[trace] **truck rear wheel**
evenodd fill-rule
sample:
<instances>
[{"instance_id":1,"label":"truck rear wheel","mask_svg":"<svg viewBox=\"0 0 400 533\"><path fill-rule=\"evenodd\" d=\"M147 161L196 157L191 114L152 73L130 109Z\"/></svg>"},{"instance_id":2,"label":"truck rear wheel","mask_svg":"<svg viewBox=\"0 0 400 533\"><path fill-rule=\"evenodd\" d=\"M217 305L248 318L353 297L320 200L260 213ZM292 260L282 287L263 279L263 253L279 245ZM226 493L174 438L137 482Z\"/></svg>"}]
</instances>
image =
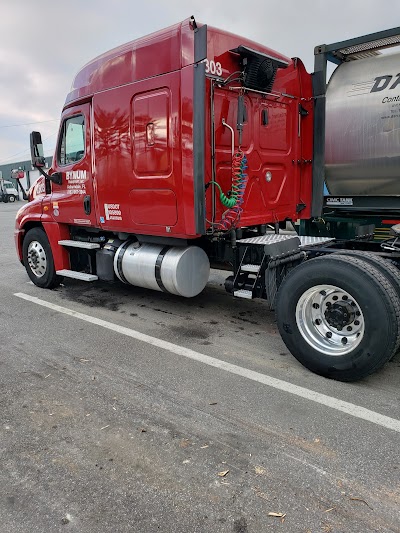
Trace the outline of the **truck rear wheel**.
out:
<instances>
[{"instance_id":1,"label":"truck rear wheel","mask_svg":"<svg viewBox=\"0 0 400 533\"><path fill-rule=\"evenodd\" d=\"M53 288L61 284L62 278L56 274L52 252L47 236L44 230L40 228L33 228L27 232L23 242L23 261L29 277L34 284L42 288Z\"/></svg>"},{"instance_id":2,"label":"truck rear wheel","mask_svg":"<svg viewBox=\"0 0 400 533\"><path fill-rule=\"evenodd\" d=\"M306 261L291 271L282 283L277 296L277 324L283 340L290 351L304 366L316 373L326 377L343 381L356 381L378 370L396 353L400 342L400 299L393 285L385 275L373 265L357 257L335 254Z\"/></svg>"},{"instance_id":3,"label":"truck rear wheel","mask_svg":"<svg viewBox=\"0 0 400 533\"><path fill-rule=\"evenodd\" d=\"M355 257L360 259L372 265L380 271L392 284L395 290L400 298L400 270L388 259L386 259L372 252L357 250L341 250L334 253L335 256L339 255L344 256Z\"/></svg>"},{"instance_id":4,"label":"truck rear wheel","mask_svg":"<svg viewBox=\"0 0 400 533\"><path fill-rule=\"evenodd\" d=\"M341 250L335 253L335 255L351 256L359 258L371 264L377 268L392 284L400 299L400 270L390 259L386 259L372 252L365 251L359 250ZM392 358L397 354L393 354L391 358ZM399 351L400 345L397 351Z\"/></svg>"}]
</instances>

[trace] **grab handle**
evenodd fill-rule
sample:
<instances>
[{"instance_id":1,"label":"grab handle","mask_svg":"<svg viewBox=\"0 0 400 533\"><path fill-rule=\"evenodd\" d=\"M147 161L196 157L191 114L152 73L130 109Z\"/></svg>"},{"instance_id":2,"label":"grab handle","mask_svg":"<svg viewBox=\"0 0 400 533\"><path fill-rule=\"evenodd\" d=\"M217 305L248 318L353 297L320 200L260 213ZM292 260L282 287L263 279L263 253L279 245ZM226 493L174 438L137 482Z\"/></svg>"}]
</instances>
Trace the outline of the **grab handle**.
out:
<instances>
[{"instance_id":1,"label":"grab handle","mask_svg":"<svg viewBox=\"0 0 400 533\"><path fill-rule=\"evenodd\" d=\"M222 119L222 124L226 127L231 131L232 139L232 149L231 147L232 154L232 158L233 156L235 151L234 142L234 130L225 120L225 118Z\"/></svg>"}]
</instances>

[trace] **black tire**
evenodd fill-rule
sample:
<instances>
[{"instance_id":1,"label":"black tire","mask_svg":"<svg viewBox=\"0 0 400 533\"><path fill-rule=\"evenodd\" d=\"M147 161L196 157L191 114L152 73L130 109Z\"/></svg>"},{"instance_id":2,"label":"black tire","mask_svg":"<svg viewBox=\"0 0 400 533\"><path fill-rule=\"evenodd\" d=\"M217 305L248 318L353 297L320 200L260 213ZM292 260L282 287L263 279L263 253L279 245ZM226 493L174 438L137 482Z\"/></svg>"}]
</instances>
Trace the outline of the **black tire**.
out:
<instances>
[{"instance_id":1,"label":"black tire","mask_svg":"<svg viewBox=\"0 0 400 533\"><path fill-rule=\"evenodd\" d=\"M356 381L380 369L396 352L400 343L400 298L386 275L374 265L356 257L333 254L306 261L292 270L283 281L278 293L276 311L278 328L285 344L297 360L310 370L320 375L342 381ZM339 296L334 303L336 293Z\"/></svg>"},{"instance_id":2,"label":"black tire","mask_svg":"<svg viewBox=\"0 0 400 533\"><path fill-rule=\"evenodd\" d=\"M9 199L8 195L6 194L4 194L3 197L3 201L4 203L8 203Z\"/></svg>"},{"instance_id":3,"label":"black tire","mask_svg":"<svg viewBox=\"0 0 400 533\"><path fill-rule=\"evenodd\" d=\"M9 195L8 197L8 201L11 203L15 202L16 198L14 195Z\"/></svg>"},{"instance_id":4,"label":"black tire","mask_svg":"<svg viewBox=\"0 0 400 533\"><path fill-rule=\"evenodd\" d=\"M363 251L359 250L341 250L334 253L335 256L339 255L359 258L364 261L374 266L391 282L395 290L400 298L400 271L390 259L386 259L372 252Z\"/></svg>"},{"instance_id":5,"label":"black tire","mask_svg":"<svg viewBox=\"0 0 400 533\"><path fill-rule=\"evenodd\" d=\"M339 252L335 252L335 255L340 255L357 257L375 266L391 283L400 299L400 271L394 262L389 259L384 258L372 252L357 250L340 250ZM399 352L400 344L396 353L391 356L391 360Z\"/></svg>"},{"instance_id":6,"label":"black tire","mask_svg":"<svg viewBox=\"0 0 400 533\"><path fill-rule=\"evenodd\" d=\"M23 242L23 262L29 277L33 283L39 287L51 289L57 287L61 282L63 278L57 275L55 270L53 256L47 236L44 230L40 228L33 228L27 232Z\"/></svg>"}]
</instances>

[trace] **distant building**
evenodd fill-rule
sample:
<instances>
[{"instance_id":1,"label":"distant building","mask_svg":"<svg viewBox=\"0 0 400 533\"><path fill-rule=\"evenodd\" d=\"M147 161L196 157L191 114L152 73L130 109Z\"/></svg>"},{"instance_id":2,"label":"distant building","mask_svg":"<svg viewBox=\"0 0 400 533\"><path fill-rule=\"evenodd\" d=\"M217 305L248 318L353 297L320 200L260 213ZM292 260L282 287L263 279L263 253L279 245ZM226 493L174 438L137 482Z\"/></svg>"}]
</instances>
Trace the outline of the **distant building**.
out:
<instances>
[{"instance_id":1,"label":"distant building","mask_svg":"<svg viewBox=\"0 0 400 533\"><path fill-rule=\"evenodd\" d=\"M25 174L24 178L20 180L22 187L27 191L36 181L40 175L39 171L32 166L30 160L26 161L19 161L4 165L0 165L0 176L5 180L13 182L18 190L16 179L14 179L12 175L12 171L16 169L23 170ZM52 156L50 156L45 158L46 162L46 168L50 168L52 161ZM20 199L22 199L22 195L20 192Z\"/></svg>"}]
</instances>

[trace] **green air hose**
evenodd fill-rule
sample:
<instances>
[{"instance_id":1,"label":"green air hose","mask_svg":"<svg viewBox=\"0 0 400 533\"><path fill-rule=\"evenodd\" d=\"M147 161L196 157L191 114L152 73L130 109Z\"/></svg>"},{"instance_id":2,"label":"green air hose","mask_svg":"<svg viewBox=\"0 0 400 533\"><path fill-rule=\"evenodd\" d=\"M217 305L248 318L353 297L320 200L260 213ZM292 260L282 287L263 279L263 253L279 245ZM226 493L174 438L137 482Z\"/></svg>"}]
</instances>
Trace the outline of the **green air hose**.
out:
<instances>
[{"instance_id":1,"label":"green air hose","mask_svg":"<svg viewBox=\"0 0 400 533\"><path fill-rule=\"evenodd\" d=\"M209 183L216 185L220 192L220 202L226 207L230 209L242 203L244 188L247 181L247 176L245 172L247 161L246 156L240 151L239 151L233 155L232 164L232 180L231 193L229 197L224 194L220 185L215 181L210 181Z\"/></svg>"},{"instance_id":2,"label":"green air hose","mask_svg":"<svg viewBox=\"0 0 400 533\"><path fill-rule=\"evenodd\" d=\"M227 197L223 192L220 185L216 182L214 181L210 181L210 183L216 185L218 188L220 192L220 196L219 197L222 204L226 207L231 208L235 206L237 202L237 193L235 196L234 191L234 187L232 187L232 193L230 197Z\"/></svg>"}]
</instances>

